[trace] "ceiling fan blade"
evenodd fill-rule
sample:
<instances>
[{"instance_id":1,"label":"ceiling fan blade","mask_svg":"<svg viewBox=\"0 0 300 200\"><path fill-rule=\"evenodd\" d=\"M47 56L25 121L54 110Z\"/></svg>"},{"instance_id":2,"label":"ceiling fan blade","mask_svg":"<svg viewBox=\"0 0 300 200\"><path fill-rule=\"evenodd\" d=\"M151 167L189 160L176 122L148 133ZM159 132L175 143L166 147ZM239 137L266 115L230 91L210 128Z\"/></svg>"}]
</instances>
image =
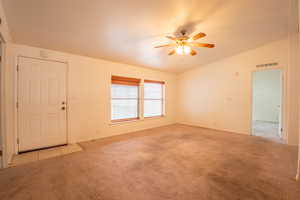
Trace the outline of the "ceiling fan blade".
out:
<instances>
[{"instance_id":1,"label":"ceiling fan blade","mask_svg":"<svg viewBox=\"0 0 300 200\"><path fill-rule=\"evenodd\" d=\"M172 36L166 36L167 39L168 37L168 39L176 41L178 39Z\"/></svg>"},{"instance_id":2,"label":"ceiling fan blade","mask_svg":"<svg viewBox=\"0 0 300 200\"><path fill-rule=\"evenodd\" d=\"M196 51L192 49L190 53L191 56L194 56L198 53Z\"/></svg>"},{"instance_id":3,"label":"ceiling fan blade","mask_svg":"<svg viewBox=\"0 0 300 200\"><path fill-rule=\"evenodd\" d=\"M170 51L169 52L168 54L169 56L175 54L176 51L174 49Z\"/></svg>"},{"instance_id":4,"label":"ceiling fan blade","mask_svg":"<svg viewBox=\"0 0 300 200\"><path fill-rule=\"evenodd\" d=\"M207 35L205 33L201 33L201 32L197 34L192 37L192 40L196 40L204 37Z\"/></svg>"},{"instance_id":5,"label":"ceiling fan blade","mask_svg":"<svg viewBox=\"0 0 300 200\"><path fill-rule=\"evenodd\" d=\"M216 46L214 44L200 43L194 43L192 42L188 44L191 46L198 47L215 48L214 47Z\"/></svg>"},{"instance_id":6,"label":"ceiling fan blade","mask_svg":"<svg viewBox=\"0 0 300 200\"><path fill-rule=\"evenodd\" d=\"M175 46L177 44L165 44L167 45L162 45L156 46L153 48L157 48L168 47Z\"/></svg>"}]
</instances>

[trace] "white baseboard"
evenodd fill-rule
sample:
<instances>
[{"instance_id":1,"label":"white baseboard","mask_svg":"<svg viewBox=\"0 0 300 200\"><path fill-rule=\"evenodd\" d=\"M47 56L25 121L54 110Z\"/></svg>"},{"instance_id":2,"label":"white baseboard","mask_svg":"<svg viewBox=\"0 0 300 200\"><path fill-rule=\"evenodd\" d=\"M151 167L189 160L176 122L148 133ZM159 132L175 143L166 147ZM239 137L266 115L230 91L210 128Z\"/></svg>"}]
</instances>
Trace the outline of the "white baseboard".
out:
<instances>
[{"instance_id":1,"label":"white baseboard","mask_svg":"<svg viewBox=\"0 0 300 200\"><path fill-rule=\"evenodd\" d=\"M108 138L112 137L126 134L136 132L142 131L150 129L162 127L172 125L177 123L173 122L169 122L159 125L151 126L128 131L120 132L111 133L110 135L95 135L91 137L85 138L74 139L70 139L68 143L71 144L77 143L90 141L95 140L101 139ZM118 124L117 126L121 126L122 124ZM127 125L125 124L123 124L123 125Z\"/></svg>"},{"instance_id":2,"label":"white baseboard","mask_svg":"<svg viewBox=\"0 0 300 200\"><path fill-rule=\"evenodd\" d=\"M186 125L190 126L194 126L196 127L210 129L218 131L220 131L232 133L246 135L251 135L250 133L246 132L241 132L233 130L226 129L217 127L213 127L205 125L198 124L194 123L184 122L178 122L178 124Z\"/></svg>"}]
</instances>

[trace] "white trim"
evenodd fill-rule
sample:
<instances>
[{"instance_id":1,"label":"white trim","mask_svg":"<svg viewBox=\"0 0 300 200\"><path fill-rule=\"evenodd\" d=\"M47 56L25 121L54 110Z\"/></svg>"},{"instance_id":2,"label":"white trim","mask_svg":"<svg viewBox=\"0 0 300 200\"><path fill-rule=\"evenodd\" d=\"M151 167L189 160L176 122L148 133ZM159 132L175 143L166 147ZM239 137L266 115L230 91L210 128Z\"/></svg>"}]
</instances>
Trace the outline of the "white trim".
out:
<instances>
[{"instance_id":1,"label":"white trim","mask_svg":"<svg viewBox=\"0 0 300 200\"><path fill-rule=\"evenodd\" d=\"M69 105L68 83L68 80L69 66L68 62L50 59L46 59L42 58L34 57L27 56L17 55L15 59L16 59L15 63L16 63L14 71L15 81L15 102L14 104L16 105L18 101L19 97L18 90L18 81L19 77L17 68L19 64L20 58L27 58L41 60L51 62L56 62L66 64L66 81L65 85L66 97L67 102L66 103L66 144L69 144L70 138L69 130L68 127ZM14 119L15 117L14 124L14 134L15 142L14 144L15 154L18 154L19 152L19 146L17 143L18 137L19 139L18 128L18 110L16 106L14 106Z\"/></svg>"},{"instance_id":2,"label":"white trim","mask_svg":"<svg viewBox=\"0 0 300 200\"><path fill-rule=\"evenodd\" d=\"M250 106L251 104L250 111L250 124L249 122L250 127L249 131L251 136L253 131L252 129L253 127L252 126L253 108L253 75L254 73L259 71L274 70L281 70L281 74L282 82L281 87L282 89L281 94L282 92L281 107L281 128L283 129L282 134L282 139L285 144L289 143L288 142L288 137L287 133L288 133L287 129L286 112L286 106L285 106L287 101L286 97L287 85L285 81L286 73L287 73L285 69L281 67L271 67L267 68L263 68L254 70L251 72L251 83L250 102Z\"/></svg>"},{"instance_id":3,"label":"white trim","mask_svg":"<svg viewBox=\"0 0 300 200\"><path fill-rule=\"evenodd\" d=\"M0 44L1 52L1 57L0 76L0 82L1 80L0 87L0 99L1 97L0 104L0 111L1 109L0 116L0 135L1 139L0 140L2 148L2 158L0 161L0 168L6 168L8 165L8 155L7 150L6 131L6 108L5 104L6 100L5 91L5 80L6 58L6 44L0 32L0 40L1 46Z\"/></svg>"},{"instance_id":4,"label":"white trim","mask_svg":"<svg viewBox=\"0 0 300 200\"><path fill-rule=\"evenodd\" d=\"M298 128L298 135L299 139L298 137L299 142L298 147L298 167L297 171L296 180L300 182L300 128ZM298 29L300 26L300 4L298 0ZM300 45L300 35L298 32L298 39L299 37L298 46ZM300 116L300 106L298 108L298 116ZM300 105L300 99L298 98L298 105ZM298 97L299 97L300 92L300 88L299 87L298 92L299 92ZM298 77L300 74L300 72L298 68ZM300 54L299 48L298 49L298 55ZM298 117L298 119L300 123L300 119ZM299 61L299 57L298 56L298 61Z\"/></svg>"},{"instance_id":5,"label":"white trim","mask_svg":"<svg viewBox=\"0 0 300 200\"><path fill-rule=\"evenodd\" d=\"M144 120L144 82L145 84L144 80L146 79L141 79L139 90L139 115L140 119L139 117L140 120Z\"/></svg>"},{"instance_id":6,"label":"white trim","mask_svg":"<svg viewBox=\"0 0 300 200\"><path fill-rule=\"evenodd\" d=\"M155 120L167 117L163 115L163 116L147 117L148 118L138 119L130 120L126 121L114 122L110 122L109 125L113 126L117 125L121 125L131 123L138 122L142 121Z\"/></svg>"},{"instance_id":7,"label":"white trim","mask_svg":"<svg viewBox=\"0 0 300 200\"><path fill-rule=\"evenodd\" d=\"M178 122L180 123L176 123L174 124L185 125L192 126L201 128L205 129L209 129L219 131L235 134L237 134L249 136L250 135L246 132L240 132L232 130L221 128L209 126L197 123L198 122Z\"/></svg>"}]
</instances>

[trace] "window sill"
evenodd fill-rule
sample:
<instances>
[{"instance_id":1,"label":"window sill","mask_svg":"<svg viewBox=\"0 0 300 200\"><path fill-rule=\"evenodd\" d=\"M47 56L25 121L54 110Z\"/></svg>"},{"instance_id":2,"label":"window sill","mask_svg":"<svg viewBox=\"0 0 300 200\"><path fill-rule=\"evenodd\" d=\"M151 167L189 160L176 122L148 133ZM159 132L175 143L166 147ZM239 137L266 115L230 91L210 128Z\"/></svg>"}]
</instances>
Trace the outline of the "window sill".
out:
<instances>
[{"instance_id":1,"label":"window sill","mask_svg":"<svg viewBox=\"0 0 300 200\"><path fill-rule=\"evenodd\" d=\"M130 122L134 121L138 121L141 119L139 118L127 118L127 119L113 120L111 120L111 124L116 124Z\"/></svg>"},{"instance_id":2,"label":"window sill","mask_svg":"<svg viewBox=\"0 0 300 200\"><path fill-rule=\"evenodd\" d=\"M156 119L165 117L165 115L161 115L159 116L145 117L144 118L145 120L152 119Z\"/></svg>"},{"instance_id":3,"label":"window sill","mask_svg":"<svg viewBox=\"0 0 300 200\"><path fill-rule=\"evenodd\" d=\"M138 121L152 120L156 119L163 118L166 116L164 115L160 116L155 116L151 117L139 118L128 120L122 120L110 121L109 125L113 126L116 125L120 125L129 123L140 122Z\"/></svg>"}]
</instances>

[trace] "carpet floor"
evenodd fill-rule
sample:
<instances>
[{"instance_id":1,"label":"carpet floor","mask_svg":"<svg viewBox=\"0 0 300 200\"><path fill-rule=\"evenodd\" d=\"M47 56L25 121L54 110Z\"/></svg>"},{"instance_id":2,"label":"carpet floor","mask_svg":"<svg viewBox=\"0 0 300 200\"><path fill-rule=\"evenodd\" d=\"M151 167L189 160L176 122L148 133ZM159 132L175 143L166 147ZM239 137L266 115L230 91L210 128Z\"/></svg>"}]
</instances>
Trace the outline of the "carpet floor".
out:
<instances>
[{"instance_id":1,"label":"carpet floor","mask_svg":"<svg viewBox=\"0 0 300 200\"><path fill-rule=\"evenodd\" d=\"M259 137L242 135L207 129L181 125L172 125L93 141L81 143L84 151L50 159L39 161L21 166L0 170L0 200L8 200L42 200L149 200L280 200L300 200L300 183L294 180L297 164L297 148L273 142Z\"/></svg>"}]
</instances>

